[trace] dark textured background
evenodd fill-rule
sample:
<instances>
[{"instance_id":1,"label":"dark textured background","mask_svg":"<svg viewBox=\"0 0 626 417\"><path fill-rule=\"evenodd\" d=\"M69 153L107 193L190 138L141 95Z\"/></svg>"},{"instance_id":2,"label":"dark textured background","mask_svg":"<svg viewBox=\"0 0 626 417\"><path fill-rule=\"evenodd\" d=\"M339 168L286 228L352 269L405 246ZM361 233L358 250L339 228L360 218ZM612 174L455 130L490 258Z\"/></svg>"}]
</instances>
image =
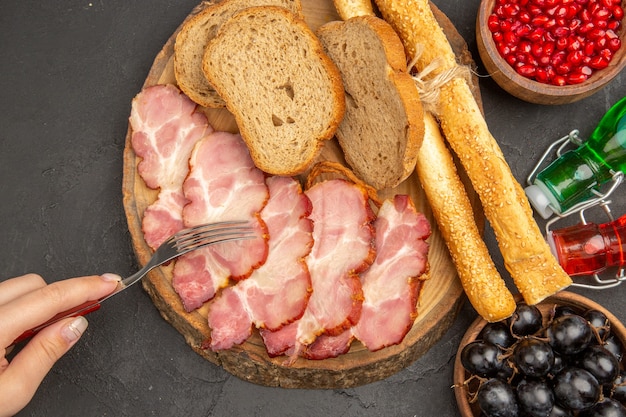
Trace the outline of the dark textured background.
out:
<instances>
[{"instance_id":1,"label":"dark textured background","mask_svg":"<svg viewBox=\"0 0 626 417\"><path fill-rule=\"evenodd\" d=\"M124 215L121 196L122 156L131 99L138 93L156 54L198 0L118 0L66 1L0 0L0 280L36 271L50 281L81 275L108 272L128 275L137 268ZM163 321L140 285L106 302L101 310L89 316L90 328L77 346L57 364L21 416L379 416L458 416L452 388L452 368L458 342L476 314L466 303L454 325L428 353L405 370L385 380L354 389L328 390L289 390L263 387L244 382L194 354L175 330ZM485 76L480 82L487 121L519 182L523 182L536 160L550 142L578 127L585 136L592 130L606 110L626 92L624 74L595 96L570 105L551 107L529 104L511 97ZM468 43L478 63L473 27L479 0L434 1L447 14ZM622 308L626 287L602 292L574 290L603 304L622 319L626 319ZM486 238L499 268L506 277L491 231L487 229ZM619 215L626 212L623 199L614 211Z\"/></svg>"}]
</instances>

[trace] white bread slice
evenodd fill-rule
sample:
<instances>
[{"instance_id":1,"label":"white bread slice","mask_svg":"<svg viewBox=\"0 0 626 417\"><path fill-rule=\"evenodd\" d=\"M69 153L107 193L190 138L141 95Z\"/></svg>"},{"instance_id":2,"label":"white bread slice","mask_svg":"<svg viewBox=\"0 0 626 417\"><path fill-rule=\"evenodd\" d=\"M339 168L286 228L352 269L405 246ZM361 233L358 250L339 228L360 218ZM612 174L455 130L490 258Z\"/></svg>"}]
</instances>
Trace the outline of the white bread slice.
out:
<instances>
[{"instance_id":1,"label":"white bread slice","mask_svg":"<svg viewBox=\"0 0 626 417\"><path fill-rule=\"evenodd\" d=\"M340 73L337 68L324 52L319 40L304 21L293 13L283 8L269 6L245 8L223 24L215 38L207 45L203 62L203 70L208 79L225 101L228 109L234 116L242 136L257 167L272 175L297 175L306 170L314 161L326 140L332 138L344 114L345 102Z\"/></svg>"},{"instance_id":2,"label":"white bread slice","mask_svg":"<svg viewBox=\"0 0 626 417\"><path fill-rule=\"evenodd\" d=\"M176 38L174 49L174 71L177 84L182 91L195 102L205 107L217 108L226 106L224 102L207 80L202 71L202 60L206 45L216 34L220 26L234 14L247 7L265 5L273 5L287 8L297 14L302 14L301 0L224 0L218 3L208 5L195 15L184 22Z\"/></svg>"},{"instance_id":3,"label":"white bread slice","mask_svg":"<svg viewBox=\"0 0 626 417\"><path fill-rule=\"evenodd\" d=\"M408 177L414 170L419 150L424 134L424 120L422 106L417 88L407 70L404 48L399 37L388 23L374 16L358 16L342 22L338 21L327 23L318 30L317 34L327 53L336 64L341 72L346 96L346 114L336 133L347 162L358 177L376 189L395 187Z\"/></svg>"}]
</instances>

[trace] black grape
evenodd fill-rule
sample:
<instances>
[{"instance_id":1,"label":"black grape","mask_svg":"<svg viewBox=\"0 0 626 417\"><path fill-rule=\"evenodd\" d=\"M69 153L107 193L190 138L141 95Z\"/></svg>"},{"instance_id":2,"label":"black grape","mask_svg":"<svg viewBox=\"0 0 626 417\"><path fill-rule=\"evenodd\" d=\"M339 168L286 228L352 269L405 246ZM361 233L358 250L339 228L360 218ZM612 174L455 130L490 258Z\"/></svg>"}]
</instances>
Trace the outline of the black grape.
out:
<instances>
[{"instance_id":1,"label":"black grape","mask_svg":"<svg viewBox=\"0 0 626 417\"><path fill-rule=\"evenodd\" d=\"M513 390L510 385L503 381L498 379L490 379L480 385L477 395L477 401L481 410L489 417L515 417L519 416L519 407Z\"/></svg>"},{"instance_id":2,"label":"black grape","mask_svg":"<svg viewBox=\"0 0 626 417\"><path fill-rule=\"evenodd\" d=\"M567 315L554 319L547 328L547 336L550 344L555 351L564 355L570 355L580 353L589 346L593 335L590 324L583 318L577 315Z\"/></svg>"}]
</instances>

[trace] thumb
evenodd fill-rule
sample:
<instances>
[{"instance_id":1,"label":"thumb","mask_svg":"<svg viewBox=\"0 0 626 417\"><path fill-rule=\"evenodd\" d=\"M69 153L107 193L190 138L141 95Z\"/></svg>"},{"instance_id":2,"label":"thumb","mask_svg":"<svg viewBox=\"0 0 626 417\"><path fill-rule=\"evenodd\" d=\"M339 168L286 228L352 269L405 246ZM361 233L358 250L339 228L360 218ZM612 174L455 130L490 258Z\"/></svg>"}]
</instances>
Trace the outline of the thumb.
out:
<instances>
[{"instance_id":1,"label":"thumb","mask_svg":"<svg viewBox=\"0 0 626 417\"><path fill-rule=\"evenodd\" d=\"M44 378L58 359L62 356L76 343L87 328L88 322L83 316L62 320L40 331L12 360L2 375L2 379L19 382L12 386L17 391L12 393L13 401L28 403Z\"/></svg>"}]
</instances>

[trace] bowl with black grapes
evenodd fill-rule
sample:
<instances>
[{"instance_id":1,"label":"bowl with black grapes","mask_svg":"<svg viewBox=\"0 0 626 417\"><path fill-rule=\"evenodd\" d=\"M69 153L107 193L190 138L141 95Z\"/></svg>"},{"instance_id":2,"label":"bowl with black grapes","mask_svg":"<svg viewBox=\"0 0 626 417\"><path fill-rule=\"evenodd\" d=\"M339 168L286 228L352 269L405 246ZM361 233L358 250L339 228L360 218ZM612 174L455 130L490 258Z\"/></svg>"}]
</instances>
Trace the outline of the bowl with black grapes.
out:
<instances>
[{"instance_id":1,"label":"bowl with black grapes","mask_svg":"<svg viewBox=\"0 0 626 417\"><path fill-rule=\"evenodd\" d=\"M516 312L509 318L499 322L488 322L479 317L468 329L459 345L454 368L454 390L460 414L467 417L626 417L626 369L625 364L626 328L611 312L588 298L568 291L563 291L536 305L528 305L518 296Z\"/></svg>"}]
</instances>

